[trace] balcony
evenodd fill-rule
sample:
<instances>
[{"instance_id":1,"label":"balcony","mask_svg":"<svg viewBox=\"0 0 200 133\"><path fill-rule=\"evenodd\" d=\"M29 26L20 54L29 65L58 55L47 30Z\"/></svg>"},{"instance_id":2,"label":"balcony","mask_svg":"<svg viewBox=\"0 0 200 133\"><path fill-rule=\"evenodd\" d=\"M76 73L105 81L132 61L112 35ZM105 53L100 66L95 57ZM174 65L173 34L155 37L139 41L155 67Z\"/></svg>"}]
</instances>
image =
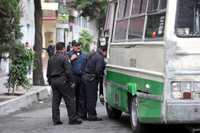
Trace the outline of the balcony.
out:
<instances>
[{"instance_id":1,"label":"balcony","mask_svg":"<svg viewBox=\"0 0 200 133\"><path fill-rule=\"evenodd\" d=\"M57 11L51 10L43 10L43 20L56 20L57 18Z\"/></svg>"},{"instance_id":2,"label":"balcony","mask_svg":"<svg viewBox=\"0 0 200 133\"><path fill-rule=\"evenodd\" d=\"M43 15L43 20L56 20L57 19L57 15L58 7L59 3L57 1L59 0L43 0L41 1L42 5Z\"/></svg>"}]
</instances>

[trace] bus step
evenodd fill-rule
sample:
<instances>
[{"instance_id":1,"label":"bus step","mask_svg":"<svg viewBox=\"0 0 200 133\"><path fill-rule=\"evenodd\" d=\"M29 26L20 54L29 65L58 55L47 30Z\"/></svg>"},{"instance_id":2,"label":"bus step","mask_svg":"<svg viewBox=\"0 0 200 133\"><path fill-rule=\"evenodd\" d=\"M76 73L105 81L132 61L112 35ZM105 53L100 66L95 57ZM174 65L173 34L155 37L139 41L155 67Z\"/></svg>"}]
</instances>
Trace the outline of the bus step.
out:
<instances>
[{"instance_id":1,"label":"bus step","mask_svg":"<svg viewBox=\"0 0 200 133\"><path fill-rule=\"evenodd\" d=\"M200 133L200 126L187 126L186 128L192 133Z\"/></svg>"}]
</instances>

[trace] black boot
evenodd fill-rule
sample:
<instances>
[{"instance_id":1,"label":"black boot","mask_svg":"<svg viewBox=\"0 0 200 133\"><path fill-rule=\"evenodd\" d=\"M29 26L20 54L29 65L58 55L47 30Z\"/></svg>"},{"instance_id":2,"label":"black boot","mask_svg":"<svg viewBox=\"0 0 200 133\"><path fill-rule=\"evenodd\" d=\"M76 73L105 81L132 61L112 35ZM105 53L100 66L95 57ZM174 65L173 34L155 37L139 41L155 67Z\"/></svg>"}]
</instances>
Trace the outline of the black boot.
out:
<instances>
[{"instance_id":1,"label":"black boot","mask_svg":"<svg viewBox=\"0 0 200 133\"><path fill-rule=\"evenodd\" d=\"M60 121L56 122L54 122L55 127L56 125L60 125L64 123Z\"/></svg>"},{"instance_id":2,"label":"black boot","mask_svg":"<svg viewBox=\"0 0 200 133\"><path fill-rule=\"evenodd\" d=\"M91 121L102 121L102 118L96 117L88 117L88 119L86 120Z\"/></svg>"},{"instance_id":3,"label":"black boot","mask_svg":"<svg viewBox=\"0 0 200 133\"><path fill-rule=\"evenodd\" d=\"M81 124L83 122L79 119L74 119L76 120L70 120L69 123L70 125Z\"/></svg>"}]
</instances>

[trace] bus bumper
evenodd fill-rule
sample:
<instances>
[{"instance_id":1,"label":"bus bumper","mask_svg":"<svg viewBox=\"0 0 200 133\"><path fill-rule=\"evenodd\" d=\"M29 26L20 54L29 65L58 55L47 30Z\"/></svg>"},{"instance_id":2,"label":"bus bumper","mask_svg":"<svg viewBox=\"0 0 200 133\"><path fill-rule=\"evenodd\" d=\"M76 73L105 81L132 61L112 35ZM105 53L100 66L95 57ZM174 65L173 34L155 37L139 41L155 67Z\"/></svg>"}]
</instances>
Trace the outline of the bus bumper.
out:
<instances>
[{"instance_id":1,"label":"bus bumper","mask_svg":"<svg viewBox=\"0 0 200 133\"><path fill-rule=\"evenodd\" d=\"M166 107L166 122L169 123L173 123L182 124L186 123L189 124L193 124L200 123L200 100L196 101L190 100L183 100L177 101L178 100L174 101L168 101Z\"/></svg>"}]
</instances>

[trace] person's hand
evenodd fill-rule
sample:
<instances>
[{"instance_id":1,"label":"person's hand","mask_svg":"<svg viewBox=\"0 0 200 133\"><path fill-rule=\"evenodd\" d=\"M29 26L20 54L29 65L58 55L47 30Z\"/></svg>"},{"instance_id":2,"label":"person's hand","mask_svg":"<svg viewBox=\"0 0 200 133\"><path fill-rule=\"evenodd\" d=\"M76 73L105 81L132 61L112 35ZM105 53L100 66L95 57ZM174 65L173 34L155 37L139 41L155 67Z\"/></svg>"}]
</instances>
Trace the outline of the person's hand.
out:
<instances>
[{"instance_id":1,"label":"person's hand","mask_svg":"<svg viewBox=\"0 0 200 133\"><path fill-rule=\"evenodd\" d=\"M50 87L51 85L51 80L48 79L47 81L48 83Z\"/></svg>"},{"instance_id":2,"label":"person's hand","mask_svg":"<svg viewBox=\"0 0 200 133\"><path fill-rule=\"evenodd\" d=\"M102 105L104 105L105 102L104 97L103 95L100 95L99 98Z\"/></svg>"},{"instance_id":3,"label":"person's hand","mask_svg":"<svg viewBox=\"0 0 200 133\"><path fill-rule=\"evenodd\" d=\"M73 54L71 57L71 61L75 60L79 57L75 54Z\"/></svg>"},{"instance_id":4,"label":"person's hand","mask_svg":"<svg viewBox=\"0 0 200 133\"><path fill-rule=\"evenodd\" d=\"M75 88L76 85L73 81L70 85L71 88Z\"/></svg>"}]
</instances>

